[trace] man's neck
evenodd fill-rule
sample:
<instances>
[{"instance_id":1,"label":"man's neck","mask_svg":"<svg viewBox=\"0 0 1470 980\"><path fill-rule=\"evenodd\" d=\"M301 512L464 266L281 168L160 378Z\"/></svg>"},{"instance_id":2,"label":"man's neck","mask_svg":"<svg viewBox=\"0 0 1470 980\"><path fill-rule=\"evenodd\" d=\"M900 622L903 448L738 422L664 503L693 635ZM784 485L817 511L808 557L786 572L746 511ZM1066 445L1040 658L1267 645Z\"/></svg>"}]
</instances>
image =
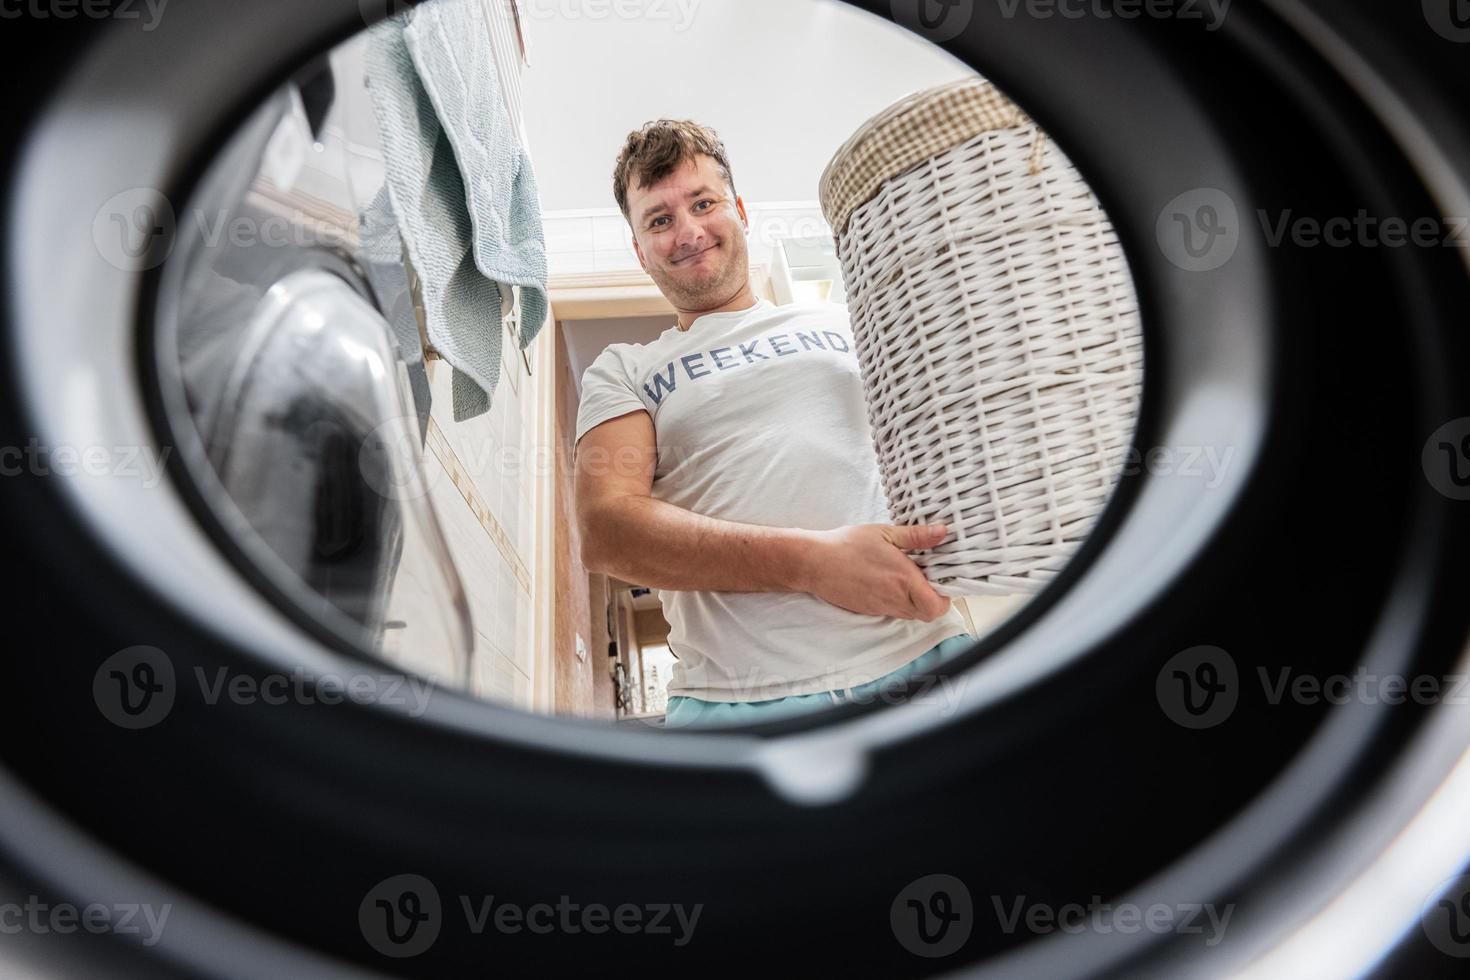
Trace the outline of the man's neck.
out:
<instances>
[{"instance_id":1,"label":"man's neck","mask_svg":"<svg viewBox=\"0 0 1470 980\"><path fill-rule=\"evenodd\" d=\"M730 312L739 312L754 308L759 301L748 283L729 301L721 306L709 309L695 311L689 310L678 310L678 329L686 332L698 318L712 314Z\"/></svg>"}]
</instances>

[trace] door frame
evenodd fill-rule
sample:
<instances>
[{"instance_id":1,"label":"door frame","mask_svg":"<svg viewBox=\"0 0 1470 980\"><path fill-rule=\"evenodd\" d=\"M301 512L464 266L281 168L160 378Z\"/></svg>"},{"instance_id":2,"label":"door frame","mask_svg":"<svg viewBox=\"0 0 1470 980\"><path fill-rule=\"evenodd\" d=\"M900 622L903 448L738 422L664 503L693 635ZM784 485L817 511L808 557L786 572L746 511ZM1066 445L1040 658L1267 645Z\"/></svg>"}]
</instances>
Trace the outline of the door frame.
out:
<instances>
[{"instance_id":1,"label":"door frame","mask_svg":"<svg viewBox=\"0 0 1470 980\"><path fill-rule=\"evenodd\" d=\"M556 409L559 379L555 369L563 339L561 331L563 322L649 316L675 315L675 310L643 270L618 270L614 271L553 275L550 279L548 318L531 346L532 360L541 377L536 385L534 430L537 440L537 459L533 516L534 538L532 578L536 596L545 601L533 601L531 696L531 710L551 714L555 709L556 578L555 533L556 514L567 513L553 462L562 449L557 443ZM752 265L749 278L757 296L774 301L769 265Z\"/></svg>"}]
</instances>

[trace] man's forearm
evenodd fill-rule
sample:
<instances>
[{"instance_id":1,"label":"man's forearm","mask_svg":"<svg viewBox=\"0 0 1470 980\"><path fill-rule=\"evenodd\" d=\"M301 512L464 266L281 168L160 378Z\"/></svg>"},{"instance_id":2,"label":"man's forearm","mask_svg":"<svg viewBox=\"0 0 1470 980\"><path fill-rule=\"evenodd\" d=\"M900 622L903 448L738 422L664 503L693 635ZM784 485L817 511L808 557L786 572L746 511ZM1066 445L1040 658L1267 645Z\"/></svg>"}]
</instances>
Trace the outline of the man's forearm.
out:
<instances>
[{"instance_id":1,"label":"man's forearm","mask_svg":"<svg viewBox=\"0 0 1470 980\"><path fill-rule=\"evenodd\" d=\"M803 592L811 555L812 531L755 525L709 518L652 497L629 496L600 507L590 518L594 525L585 530L583 551L589 567L637 585L673 591Z\"/></svg>"}]
</instances>

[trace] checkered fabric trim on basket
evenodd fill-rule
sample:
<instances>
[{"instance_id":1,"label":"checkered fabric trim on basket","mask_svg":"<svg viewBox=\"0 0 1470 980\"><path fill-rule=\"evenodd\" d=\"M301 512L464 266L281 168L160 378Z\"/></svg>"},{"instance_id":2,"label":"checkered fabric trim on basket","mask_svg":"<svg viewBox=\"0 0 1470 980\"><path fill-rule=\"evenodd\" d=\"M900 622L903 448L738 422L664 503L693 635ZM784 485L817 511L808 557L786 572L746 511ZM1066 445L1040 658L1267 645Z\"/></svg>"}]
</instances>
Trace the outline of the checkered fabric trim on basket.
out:
<instances>
[{"instance_id":1,"label":"checkered fabric trim on basket","mask_svg":"<svg viewBox=\"0 0 1470 980\"><path fill-rule=\"evenodd\" d=\"M873 197L885 183L917 165L984 132L1026 124L1030 122L1021 110L989 82L976 77L911 94L868 121L838 150L820 178L820 196L824 214L837 237L842 235L853 212Z\"/></svg>"}]
</instances>

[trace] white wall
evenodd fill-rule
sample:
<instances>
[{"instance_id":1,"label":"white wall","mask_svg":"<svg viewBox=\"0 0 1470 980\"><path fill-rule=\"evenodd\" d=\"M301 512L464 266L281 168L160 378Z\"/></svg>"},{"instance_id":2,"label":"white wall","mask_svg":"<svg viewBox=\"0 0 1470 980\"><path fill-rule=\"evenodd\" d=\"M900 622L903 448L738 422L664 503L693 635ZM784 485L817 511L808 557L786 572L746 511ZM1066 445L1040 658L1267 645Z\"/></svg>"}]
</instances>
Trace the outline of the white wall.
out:
<instances>
[{"instance_id":1,"label":"white wall","mask_svg":"<svg viewBox=\"0 0 1470 980\"><path fill-rule=\"evenodd\" d=\"M594 359L612 342L644 344L654 341L675 323L675 316L671 313L663 316L620 318L607 318L589 321L569 320L560 323L567 352L570 370L577 395L580 400L582 376Z\"/></svg>"},{"instance_id":2,"label":"white wall","mask_svg":"<svg viewBox=\"0 0 1470 980\"><path fill-rule=\"evenodd\" d=\"M691 118L717 129L729 152L739 194L749 203L818 200L818 177L839 146L867 119L908 93L975 74L973 70L936 47L871 14L837 0L522 0L530 64L523 77L524 120L545 211L613 208L612 171L626 134L653 118Z\"/></svg>"}]
</instances>

